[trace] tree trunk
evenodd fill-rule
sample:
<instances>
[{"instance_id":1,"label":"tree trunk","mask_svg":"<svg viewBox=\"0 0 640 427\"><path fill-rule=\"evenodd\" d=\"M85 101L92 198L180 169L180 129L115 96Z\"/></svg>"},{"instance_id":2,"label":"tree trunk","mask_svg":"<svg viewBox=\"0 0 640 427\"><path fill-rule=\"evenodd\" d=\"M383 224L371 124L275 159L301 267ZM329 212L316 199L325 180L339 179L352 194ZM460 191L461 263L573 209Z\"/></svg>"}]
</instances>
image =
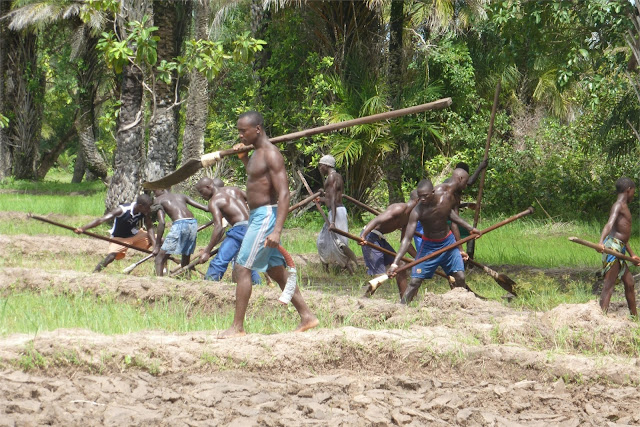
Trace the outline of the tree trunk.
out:
<instances>
[{"instance_id":1,"label":"tree trunk","mask_svg":"<svg viewBox=\"0 0 640 427\"><path fill-rule=\"evenodd\" d=\"M52 168L60 155L68 146L69 141L71 141L76 134L75 127L70 127L68 131L61 137L59 139L54 148L43 154L40 160L37 171L37 179L40 180L44 179L49 170Z\"/></svg>"},{"instance_id":2,"label":"tree trunk","mask_svg":"<svg viewBox=\"0 0 640 427\"><path fill-rule=\"evenodd\" d=\"M116 149L114 161L114 172L110 183L105 202L107 211L114 209L120 204L134 201L139 193L144 163L144 144L143 107L143 75L141 69L137 66L129 64L123 67L120 99L121 105L116 136ZM126 0L122 6L122 11L128 14L121 20L140 21L145 11L145 3L141 0ZM121 22L119 27L124 28L127 22Z\"/></svg>"},{"instance_id":3,"label":"tree trunk","mask_svg":"<svg viewBox=\"0 0 640 427\"><path fill-rule=\"evenodd\" d=\"M190 74L190 79L183 137L182 164L192 158L200 158L204 152L204 139L208 109L208 81L204 75L195 70ZM210 12L209 7L209 2L203 2L197 1L195 7L195 38L198 40L207 39Z\"/></svg>"},{"instance_id":4,"label":"tree trunk","mask_svg":"<svg viewBox=\"0 0 640 427\"><path fill-rule=\"evenodd\" d=\"M139 68L128 64L123 69L121 96L121 107L119 117L118 130L116 136L116 150L114 162L114 173L107 194L105 204L107 210L111 210L123 203L134 201L138 194L140 186L142 169L144 158L144 128L142 119L143 95L142 81L143 75Z\"/></svg>"},{"instance_id":5,"label":"tree trunk","mask_svg":"<svg viewBox=\"0 0 640 427\"><path fill-rule=\"evenodd\" d=\"M393 109L400 108L402 99L402 79L403 75L402 60L404 17L404 10L403 12L404 1L391 1L390 20L389 49L389 62L387 80L389 88L389 103ZM396 203L404 201L404 196L402 191L403 173L402 167L404 158L403 153L405 151L404 142L401 134L393 132L394 127L392 127L392 136L396 144L396 148L388 154L385 161L386 165L385 169L386 181L388 190L389 204Z\"/></svg>"},{"instance_id":6,"label":"tree trunk","mask_svg":"<svg viewBox=\"0 0 640 427\"><path fill-rule=\"evenodd\" d=\"M15 42L9 49L9 66L13 68L13 78L14 82L12 115L13 123L9 128L10 132L9 138L10 144L13 148L13 175L19 179L36 179L36 163L38 159L39 140L42 123L44 76L39 71L37 64L37 35L25 32L21 32L17 38L10 38Z\"/></svg>"},{"instance_id":7,"label":"tree trunk","mask_svg":"<svg viewBox=\"0 0 640 427\"><path fill-rule=\"evenodd\" d=\"M95 127L95 114L94 103L96 96L98 85L97 77L98 60L96 47L98 39L90 35L88 30L85 30L85 44L81 55L82 63L77 67L78 93L78 99L79 113L76 118L75 122L75 126L79 141L79 148L78 156L83 158L83 162L87 169L103 181L107 180L108 169L108 165L96 146Z\"/></svg>"},{"instance_id":8,"label":"tree trunk","mask_svg":"<svg viewBox=\"0 0 640 427\"><path fill-rule=\"evenodd\" d=\"M71 183L81 183L86 171L86 163L82 151L78 150L74 167Z\"/></svg>"},{"instance_id":9,"label":"tree trunk","mask_svg":"<svg viewBox=\"0 0 640 427\"><path fill-rule=\"evenodd\" d=\"M11 34L8 28L8 21L4 19L0 19L0 114L8 115L7 109L8 105L7 99L8 89L8 74L7 70L8 58L8 50L10 43L9 39L16 36ZM0 180L2 180L10 175L11 165L11 157L12 155L9 144L9 128L0 128ZM0 17L5 15L9 12L11 4L7 2L0 1Z\"/></svg>"},{"instance_id":10,"label":"tree trunk","mask_svg":"<svg viewBox=\"0 0 640 427\"><path fill-rule=\"evenodd\" d=\"M177 126L177 109L173 108L169 109L174 102L176 79L174 74L170 85L158 80L155 84L156 109L153 119L150 124L147 158L145 173L147 180L155 180L166 175L174 170L177 162L177 147L178 143ZM165 60L170 61L177 56L177 47L182 41L176 39L177 28L179 24L177 20L178 14L176 9L180 4L172 2L153 2L154 26L159 27L159 40L157 46L158 62Z\"/></svg>"}]
</instances>

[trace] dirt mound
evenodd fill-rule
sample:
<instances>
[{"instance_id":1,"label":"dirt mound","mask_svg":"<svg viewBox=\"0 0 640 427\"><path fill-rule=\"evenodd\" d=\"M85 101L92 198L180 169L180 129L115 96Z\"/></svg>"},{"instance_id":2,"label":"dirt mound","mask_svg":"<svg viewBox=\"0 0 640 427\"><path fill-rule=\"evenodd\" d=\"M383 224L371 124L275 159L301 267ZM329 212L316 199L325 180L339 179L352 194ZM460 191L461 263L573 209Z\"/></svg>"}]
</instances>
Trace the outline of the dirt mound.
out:
<instances>
[{"instance_id":1,"label":"dirt mound","mask_svg":"<svg viewBox=\"0 0 640 427\"><path fill-rule=\"evenodd\" d=\"M95 240L84 239L75 237L39 235L0 235L0 256L4 256L10 254L20 253L24 255L43 254L103 255L106 255L108 243Z\"/></svg>"},{"instance_id":2,"label":"dirt mound","mask_svg":"<svg viewBox=\"0 0 640 427\"><path fill-rule=\"evenodd\" d=\"M152 424L216 424L251 425L337 424L362 425L420 424L505 425L512 423L578 425L582 423L640 423L640 393L635 387L592 384L604 370L609 382L622 378L621 359L599 360L561 355L549 362L548 355L506 346L470 347L457 343L441 329L420 328L409 331L368 331L351 327L334 330L318 330L302 334L254 335L232 340L217 340L207 333L171 334L153 331L109 337L81 330L61 330L39 334L35 340L25 335L11 335L0 342L0 356L6 369L0 373L0 418L11 423L64 424L86 423L87 418L97 425ZM565 384L556 373L579 369L582 376L579 383ZM23 373L12 367L33 363L37 366ZM629 365L626 381L639 379Z\"/></svg>"}]
</instances>

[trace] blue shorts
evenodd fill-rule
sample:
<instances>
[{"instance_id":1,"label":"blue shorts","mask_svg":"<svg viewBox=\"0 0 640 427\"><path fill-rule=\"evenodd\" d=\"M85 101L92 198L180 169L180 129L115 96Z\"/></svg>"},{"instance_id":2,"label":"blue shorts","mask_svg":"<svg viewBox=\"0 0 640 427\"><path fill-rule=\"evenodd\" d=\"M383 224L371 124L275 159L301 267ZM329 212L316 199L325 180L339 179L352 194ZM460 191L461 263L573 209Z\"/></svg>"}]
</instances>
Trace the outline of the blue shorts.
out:
<instances>
[{"instance_id":1,"label":"blue shorts","mask_svg":"<svg viewBox=\"0 0 640 427\"><path fill-rule=\"evenodd\" d=\"M277 212L277 205L267 205L251 210L248 227L237 256L236 263L248 269L260 272L264 272L273 267L285 265L285 259L277 248L271 248L265 246L266 237L272 233L275 227Z\"/></svg>"},{"instance_id":2,"label":"blue shorts","mask_svg":"<svg viewBox=\"0 0 640 427\"><path fill-rule=\"evenodd\" d=\"M458 248L453 248L435 257L425 261L413 267L411 277L413 278L428 279L432 278L438 266L441 266L446 274L449 275L458 271L464 271L464 264L460 252ZM421 258L440 249L455 243L455 238L451 232L444 238L439 240L423 239L421 246L416 259Z\"/></svg>"},{"instance_id":3,"label":"blue shorts","mask_svg":"<svg viewBox=\"0 0 640 427\"><path fill-rule=\"evenodd\" d=\"M237 223L226 232L226 235L219 247L217 255L211 259L208 269L205 275L206 280L220 281L226 272L229 263L235 260L247 230L247 225L248 221L243 221ZM260 285L261 281L259 274L255 271L251 271L252 283Z\"/></svg>"},{"instance_id":4,"label":"blue shorts","mask_svg":"<svg viewBox=\"0 0 640 427\"><path fill-rule=\"evenodd\" d=\"M420 251L421 246L423 241L422 238L414 235L414 238L413 236L416 251ZM416 232L421 234L423 235L424 233L422 225L420 221L417 221L416 228Z\"/></svg>"},{"instance_id":5,"label":"blue shorts","mask_svg":"<svg viewBox=\"0 0 640 427\"><path fill-rule=\"evenodd\" d=\"M194 251L196 246L197 232L197 220L194 218L187 218L185 219L181 219L174 222L162 245L161 249L170 254L191 255Z\"/></svg>"},{"instance_id":6,"label":"blue shorts","mask_svg":"<svg viewBox=\"0 0 640 427\"><path fill-rule=\"evenodd\" d=\"M363 245L362 250L365 264L367 268L367 274L372 276L386 273L386 266L392 264L395 256L393 256L382 252L367 245ZM366 241L370 242L395 253L395 251L387 241L381 236L371 231L366 237Z\"/></svg>"}]
</instances>

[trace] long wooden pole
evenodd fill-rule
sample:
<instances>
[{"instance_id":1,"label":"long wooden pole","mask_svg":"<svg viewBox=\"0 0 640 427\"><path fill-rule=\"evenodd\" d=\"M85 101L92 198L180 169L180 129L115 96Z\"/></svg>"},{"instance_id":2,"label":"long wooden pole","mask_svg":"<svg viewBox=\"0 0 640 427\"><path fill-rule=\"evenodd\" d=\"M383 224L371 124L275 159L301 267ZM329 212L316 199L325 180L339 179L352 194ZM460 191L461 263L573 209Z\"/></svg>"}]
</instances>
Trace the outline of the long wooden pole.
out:
<instances>
[{"instance_id":1,"label":"long wooden pole","mask_svg":"<svg viewBox=\"0 0 640 427\"><path fill-rule=\"evenodd\" d=\"M338 234L339 234L363 244L381 252L392 256L396 256L396 253L387 249L370 242L358 236L349 233L334 227L330 227L329 230ZM446 279L451 283L455 282L455 279L446 275L446 274L440 271L437 271L434 273ZM410 264L414 260L407 257L402 257L402 261Z\"/></svg>"},{"instance_id":2,"label":"long wooden pole","mask_svg":"<svg viewBox=\"0 0 640 427\"><path fill-rule=\"evenodd\" d=\"M136 247L136 246L123 242L110 238L105 237L101 235L87 231L83 231L82 235L83 234L87 235L94 238L102 240L119 245L142 252L149 254L153 252L145 248ZM76 228L71 226L54 221L47 218L35 215L28 214L28 218L35 219L53 225L70 230L74 232Z\"/></svg>"},{"instance_id":3,"label":"long wooden pole","mask_svg":"<svg viewBox=\"0 0 640 427\"><path fill-rule=\"evenodd\" d=\"M499 79L495 89L494 98L491 113L489 126L483 159L483 161L489 160L488 159L491 141L494 128L494 123L498 105L501 88L501 79ZM478 194L474 216L473 227L476 228L479 221L483 191L486 173L486 168L481 171L480 181L478 189ZM467 248L467 253L471 259L473 258L475 250L475 241L472 241Z\"/></svg>"},{"instance_id":4,"label":"long wooden pole","mask_svg":"<svg viewBox=\"0 0 640 427\"><path fill-rule=\"evenodd\" d=\"M142 252L149 254L153 252L145 248L136 247L136 246L123 242L94 233L86 231L84 230L82 234L122 246ZM62 223L57 222L44 217L39 216L29 213L27 218L32 218L46 223L70 230L75 232L75 228ZM169 257L169 259L176 263L180 263L177 259L173 257Z\"/></svg>"},{"instance_id":5,"label":"long wooden pole","mask_svg":"<svg viewBox=\"0 0 640 427\"><path fill-rule=\"evenodd\" d=\"M397 268L396 272L402 271L408 269L425 261L463 244L468 241L475 239L476 235L472 235L459 240L452 244L431 253L408 264L403 265ZM503 226L520 218L530 214L534 211L533 207L529 207L528 209L522 212L504 220L481 231L482 236L483 235ZM389 279L389 277L385 274L369 281L370 285L375 289L379 284Z\"/></svg>"},{"instance_id":6,"label":"long wooden pole","mask_svg":"<svg viewBox=\"0 0 640 427\"><path fill-rule=\"evenodd\" d=\"M318 197L322 195L323 191L319 191L317 192L312 194L306 198L295 204L289 207L288 212L290 213L296 209L300 208L300 207L304 206Z\"/></svg>"},{"instance_id":7,"label":"long wooden pole","mask_svg":"<svg viewBox=\"0 0 640 427\"><path fill-rule=\"evenodd\" d=\"M314 199L316 198L312 198L317 208L320 212L326 223L328 227L330 224L329 220L326 215L319 202ZM315 194L313 192L300 170L296 170L303 184L307 190L310 195L311 195Z\"/></svg>"},{"instance_id":8,"label":"long wooden pole","mask_svg":"<svg viewBox=\"0 0 640 427\"><path fill-rule=\"evenodd\" d=\"M271 138L269 139L273 144L290 141L307 137L322 133L326 133L350 127L386 120L436 109L441 109L450 106L452 102L450 97L431 102L406 108L381 113L363 117L330 124L293 133ZM237 154L241 152L248 152L255 148L252 145L238 149L231 149L219 151L219 157Z\"/></svg>"},{"instance_id":9,"label":"long wooden pole","mask_svg":"<svg viewBox=\"0 0 640 427\"><path fill-rule=\"evenodd\" d=\"M577 243L590 248L594 249L599 252L603 252L609 255L614 256L622 260L629 261L635 265L638 261L633 258L616 251L609 248L603 248L599 245L576 237L569 237L568 240L572 242Z\"/></svg>"}]
</instances>

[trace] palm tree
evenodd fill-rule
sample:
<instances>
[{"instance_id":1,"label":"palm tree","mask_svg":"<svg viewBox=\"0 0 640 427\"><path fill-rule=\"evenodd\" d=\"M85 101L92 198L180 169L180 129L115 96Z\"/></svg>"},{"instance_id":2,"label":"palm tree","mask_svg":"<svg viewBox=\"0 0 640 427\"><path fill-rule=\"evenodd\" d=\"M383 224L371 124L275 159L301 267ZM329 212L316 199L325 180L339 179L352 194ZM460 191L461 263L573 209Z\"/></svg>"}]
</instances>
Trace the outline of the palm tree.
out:
<instances>
[{"instance_id":1,"label":"palm tree","mask_svg":"<svg viewBox=\"0 0 640 427\"><path fill-rule=\"evenodd\" d=\"M107 193L105 203L107 211L113 209L122 203L134 200L138 194L142 177L142 170L144 162L144 127L142 119L143 111L143 72L139 65L129 62L122 69L120 100L121 104L116 135L116 149L114 161L114 172ZM127 22L137 21L142 22L145 11L145 4L143 0L127 0L122 2L120 12L117 17L118 28L123 31Z\"/></svg>"},{"instance_id":2,"label":"palm tree","mask_svg":"<svg viewBox=\"0 0 640 427\"><path fill-rule=\"evenodd\" d=\"M8 51L9 41L12 36L8 29L6 20L0 19L0 114L6 113L7 101L7 86L8 78L7 71ZM12 160L11 158L12 154L9 143L9 130L0 125L0 181L10 175ZM0 2L0 18L6 15L10 9L10 2Z\"/></svg>"},{"instance_id":3,"label":"palm tree","mask_svg":"<svg viewBox=\"0 0 640 427\"><path fill-rule=\"evenodd\" d=\"M170 84L156 79L154 92L155 102L155 108L149 128L149 136L146 168L145 172L147 180L154 180L172 172L175 168L177 160L178 131L177 121L178 117L178 109L174 108L177 101L176 97L178 93L177 80L173 77ZM184 39L186 22L190 17L186 12L190 10L188 3L178 2L163 2L155 1L153 5L153 13L154 25L159 28L158 34L160 38L157 45L158 61L171 61L178 55Z\"/></svg>"},{"instance_id":4,"label":"palm tree","mask_svg":"<svg viewBox=\"0 0 640 427\"><path fill-rule=\"evenodd\" d=\"M101 66L96 50L97 40L97 32L103 28L105 21L104 15L81 0L26 0L15 4L21 7L16 8L9 14L11 28L18 30L25 30L31 28L44 28L53 23L63 21L67 22L72 26L74 33L72 41L74 48L74 55L77 60L75 65L78 88L76 95L76 103L80 107L74 123L81 148L79 156L84 159L87 170L103 181L107 179L108 167L105 160L96 147L95 122L95 114L94 105L97 92L101 82ZM79 19L82 13L84 20Z\"/></svg>"},{"instance_id":5,"label":"palm tree","mask_svg":"<svg viewBox=\"0 0 640 427\"><path fill-rule=\"evenodd\" d=\"M189 85L185 119L185 128L183 134L183 140L182 161L183 163L192 158L200 158L204 151L204 140L208 110L208 103L209 85L206 76L194 69L190 74L189 79ZM208 39L208 35L211 11L210 5L208 1L198 1L195 2L194 15L195 15L194 32L195 40L204 40Z\"/></svg>"},{"instance_id":6,"label":"palm tree","mask_svg":"<svg viewBox=\"0 0 640 427\"><path fill-rule=\"evenodd\" d=\"M23 30L10 35L8 43L8 77L7 81L13 84L8 92L9 108L11 112L9 131L9 145L12 152L12 175L19 179L35 179L42 122L44 82L44 75L40 72L37 62L37 35Z\"/></svg>"}]
</instances>

